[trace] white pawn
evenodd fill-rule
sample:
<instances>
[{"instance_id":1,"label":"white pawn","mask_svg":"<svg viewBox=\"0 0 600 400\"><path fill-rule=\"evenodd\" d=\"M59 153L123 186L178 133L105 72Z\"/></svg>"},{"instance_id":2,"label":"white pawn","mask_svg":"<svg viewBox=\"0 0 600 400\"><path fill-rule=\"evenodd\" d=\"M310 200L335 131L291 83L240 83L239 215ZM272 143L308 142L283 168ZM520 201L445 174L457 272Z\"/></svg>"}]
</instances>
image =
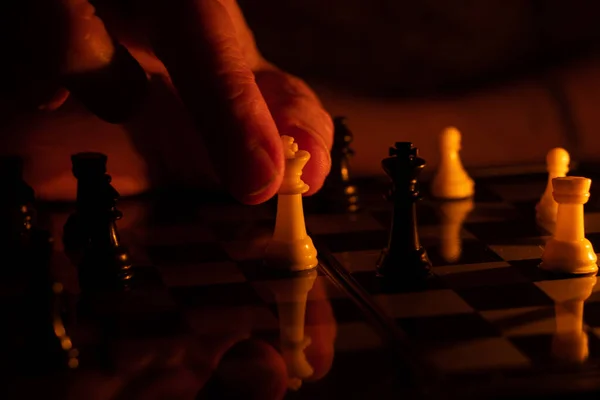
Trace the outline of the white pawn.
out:
<instances>
[{"instance_id":1,"label":"white pawn","mask_svg":"<svg viewBox=\"0 0 600 400\"><path fill-rule=\"evenodd\" d=\"M448 127L441 133L439 142L440 160L438 169L432 183L431 191L434 197L444 199L463 199L473 196L474 192L474 183L465 170L462 164L459 154L461 147L461 134L456 127Z\"/></svg>"},{"instance_id":2,"label":"white pawn","mask_svg":"<svg viewBox=\"0 0 600 400\"><path fill-rule=\"evenodd\" d=\"M536 206L536 218L539 222L546 223L552 223L556 222L556 217L558 206L552 195L552 181L554 178L566 176L569 170L570 157L568 152L562 148L553 148L547 153L546 160L548 174L548 178L546 188L544 192Z\"/></svg>"},{"instance_id":3,"label":"white pawn","mask_svg":"<svg viewBox=\"0 0 600 400\"><path fill-rule=\"evenodd\" d=\"M589 200L591 180L583 177L560 177L552 179L553 191L553 196L558 205L556 224L553 237L547 241L542 257L541 269L570 274L590 274L598 271L596 254L589 240L585 238L584 217L584 205Z\"/></svg>"},{"instance_id":4,"label":"white pawn","mask_svg":"<svg viewBox=\"0 0 600 400\"><path fill-rule=\"evenodd\" d=\"M307 192L310 188L301 180L302 170L310 158L310 154L302 150L298 150L298 146L290 136L282 136L285 160L284 178L278 193L278 202L274 234L266 249L265 261L267 265L276 268L297 271L309 269L316 267L318 263L316 249L306 231L302 200L302 194Z\"/></svg>"}]
</instances>

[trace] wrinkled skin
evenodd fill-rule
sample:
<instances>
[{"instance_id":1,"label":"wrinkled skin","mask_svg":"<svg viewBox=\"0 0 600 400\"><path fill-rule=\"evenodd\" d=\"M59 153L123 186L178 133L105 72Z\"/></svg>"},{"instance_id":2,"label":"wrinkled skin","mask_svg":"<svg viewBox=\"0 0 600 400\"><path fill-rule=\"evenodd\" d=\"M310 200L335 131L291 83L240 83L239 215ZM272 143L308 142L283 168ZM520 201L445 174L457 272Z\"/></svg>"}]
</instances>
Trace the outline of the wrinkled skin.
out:
<instances>
[{"instance_id":1,"label":"wrinkled skin","mask_svg":"<svg viewBox=\"0 0 600 400\"><path fill-rule=\"evenodd\" d=\"M302 178L310 185L310 195L320 188L330 168L329 152L332 142L332 122L313 91L301 80L278 69L262 58L235 0L217 0L130 2L126 9L109 0L96 1L94 6L84 0L28 0L18 10L4 14L9 42L5 76L12 77L3 90L0 123L2 152L23 155L26 161L26 178L43 199L73 199L75 183L70 175L69 155L79 151L101 151L109 154L109 171L122 195L130 195L161 185L205 186L218 181L238 199L249 204L263 203L276 193L281 182L284 160L279 135L294 136L300 147L312 153ZM143 67L150 79L149 91L137 113L120 124L107 124L85 109L85 102L70 93L79 93L69 77L85 77L109 65L115 49L111 37L124 44ZM119 100L106 95L102 100L107 107L115 107Z\"/></svg>"}]
</instances>

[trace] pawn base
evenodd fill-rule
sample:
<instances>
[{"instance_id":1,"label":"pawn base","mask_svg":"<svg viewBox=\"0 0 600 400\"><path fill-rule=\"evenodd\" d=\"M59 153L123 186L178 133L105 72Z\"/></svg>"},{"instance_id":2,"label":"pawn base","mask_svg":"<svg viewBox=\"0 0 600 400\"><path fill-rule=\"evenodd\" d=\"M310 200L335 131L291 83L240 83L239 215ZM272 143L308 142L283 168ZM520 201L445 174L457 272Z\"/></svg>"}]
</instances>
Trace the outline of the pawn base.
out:
<instances>
[{"instance_id":1,"label":"pawn base","mask_svg":"<svg viewBox=\"0 0 600 400\"><path fill-rule=\"evenodd\" d=\"M419 249L407 252L395 252L388 249L384 249L381 254L377 266L377 271L380 276L385 277L390 277L395 279L404 280L408 282L424 280L432 276L431 269L431 263L424 248Z\"/></svg>"}]
</instances>

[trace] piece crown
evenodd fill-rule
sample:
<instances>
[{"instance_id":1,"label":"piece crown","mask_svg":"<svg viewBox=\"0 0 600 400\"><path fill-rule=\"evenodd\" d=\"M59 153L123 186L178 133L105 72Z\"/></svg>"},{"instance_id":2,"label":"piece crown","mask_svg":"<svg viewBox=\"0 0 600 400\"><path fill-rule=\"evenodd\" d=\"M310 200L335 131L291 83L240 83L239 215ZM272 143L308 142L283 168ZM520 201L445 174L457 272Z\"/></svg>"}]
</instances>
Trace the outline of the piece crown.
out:
<instances>
[{"instance_id":1,"label":"piece crown","mask_svg":"<svg viewBox=\"0 0 600 400\"><path fill-rule=\"evenodd\" d=\"M552 179L553 191L553 197L557 203L584 204L588 201L590 195L589 191L591 186L591 179L583 177L569 176L567 177L560 177Z\"/></svg>"},{"instance_id":2,"label":"piece crown","mask_svg":"<svg viewBox=\"0 0 600 400\"><path fill-rule=\"evenodd\" d=\"M294 138L285 135L281 137L285 158L286 158L283 182L278 193L281 194L299 194L306 193L310 187L301 180L302 170L310 158L310 154L303 150L299 150L298 144L294 142Z\"/></svg>"},{"instance_id":3,"label":"piece crown","mask_svg":"<svg viewBox=\"0 0 600 400\"><path fill-rule=\"evenodd\" d=\"M410 158L411 157L418 157L418 149L414 146L412 142L396 142L394 146L389 148L389 156L391 157L393 156Z\"/></svg>"}]
</instances>

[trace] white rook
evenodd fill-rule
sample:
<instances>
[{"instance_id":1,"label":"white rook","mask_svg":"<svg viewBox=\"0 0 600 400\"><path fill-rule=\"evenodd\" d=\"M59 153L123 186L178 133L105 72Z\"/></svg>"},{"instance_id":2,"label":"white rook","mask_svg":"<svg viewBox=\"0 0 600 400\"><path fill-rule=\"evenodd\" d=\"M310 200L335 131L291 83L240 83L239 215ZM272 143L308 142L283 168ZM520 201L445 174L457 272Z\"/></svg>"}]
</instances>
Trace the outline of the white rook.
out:
<instances>
[{"instance_id":1,"label":"white rook","mask_svg":"<svg viewBox=\"0 0 600 400\"><path fill-rule=\"evenodd\" d=\"M597 257L590 241L585 238L584 217L584 204L588 201L590 194L591 179L571 176L555 178L552 180L554 200L558 203L558 207L556 219L556 225L553 237L547 241L542 257L541 269L572 274L589 274L597 272Z\"/></svg>"}]
</instances>

